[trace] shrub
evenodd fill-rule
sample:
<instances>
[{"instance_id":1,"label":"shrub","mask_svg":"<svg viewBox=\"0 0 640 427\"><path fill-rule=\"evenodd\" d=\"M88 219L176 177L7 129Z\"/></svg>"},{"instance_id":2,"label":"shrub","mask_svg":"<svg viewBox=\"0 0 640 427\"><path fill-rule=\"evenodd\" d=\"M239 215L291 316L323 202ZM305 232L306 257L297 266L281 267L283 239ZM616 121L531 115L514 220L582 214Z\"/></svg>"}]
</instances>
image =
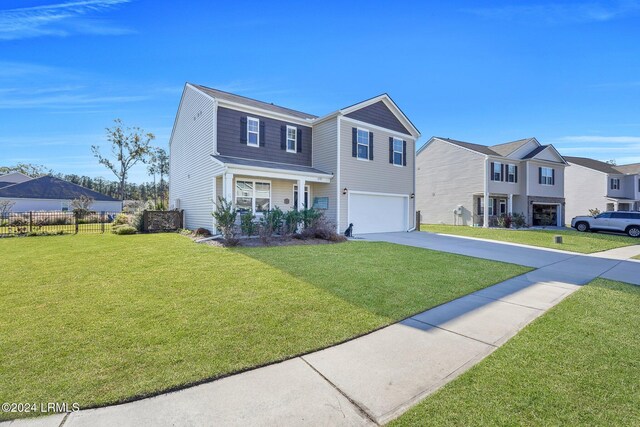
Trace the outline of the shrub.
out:
<instances>
[{"instance_id":1,"label":"shrub","mask_svg":"<svg viewBox=\"0 0 640 427\"><path fill-rule=\"evenodd\" d=\"M263 215L260 219L260 223L259 234L261 239L264 244L268 244L271 238L275 232L281 229L284 217L284 213L282 211L278 206L268 211L263 212Z\"/></svg>"},{"instance_id":2,"label":"shrub","mask_svg":"<svg viewBox=\"0 0 640 427\"><path fill-rule=\"evenodd\" d=\"M297 232L298 225L301 221L301 213L297 210L293 209L283 214L283 221L281 233L285 236L289 236Z\"/></svg>"},{"instance_id":3,"label":"shrub","mask_svg":"<svg viewBox=\"0 0 640 427\"><path fill-rule=\"evenodd\" d=\"M119 213L115 218L112 223L113 226L126 225L131 225L130 222L129 216L123 213Z\"/></svg>"},{"instance_id":4,"label":"shrub","mask_svg":"<svg viewBox=\"0 0 640 427\"><path fill-rule=\"evenodd\" d=\"M112 233L116 234L117 235L130 235L135 234L137 233L137 229L130 225L120 225L112 228Z\"/></svg>"},{"instance_id":5,"label":"shrub","mask_svg":"<svg viewBox=\"0 0 640 427\"><path fill-rule=\"evenodd\" d=\"M589 209L589 214L594 217L595 217L601 213L601 211L597 208L593 209Z\"/></svg>"},{"instance_id":6,"label":"shrub","mask_svg":"<svg viewBox=\"0 0 640 427\"><path fill-rule=\"evenodd\" d=\"M144 217L143 219L144 210L137 210L133 215L130 220L130 225L135 228L138 232L143 232L144 230Z\"/></svg>"},{"instance_id":7,"label":"shrub","mask_svg":"<svg viewBox=\"0 0 640 427\"><path fill-rule=\"evenodd\" d=\"M209 230L205 228L198 228L192 233L196 236L205 237L211 236L211 234Z\"/></svg>"},{"instance_id":8,"label":"shrub","mask_svg":"<svg viewBox=\"0 0 640 427\"><path fill-rule=\"evenodd\" d=\"M253 210L249 210L244 212L240 216L240 224L241 232L245 235L249 237L256 234L256 230L257 226L255 222L255 216L252 211Z\"/></svg>"},{"instance_id":9,"label":"shrub","mask_svg":"<svg viewBox=\"0 0 640 427\"><path fill-rule=\"evenodd\" d=\"M513 220L511 215L509 214L501 214L497 219L497 223L499 227L507 228L511 228L511 227Z\"/></svg>"},{"instance_id":10,"label":"shrub","mask_svg":"<svg viewBox=\"0 0 640 427\"><path fill-rule=\"evenodd\" d=\"M526 227L526 218L524 214L522 213L513 213L512 216L512 223L515 228L521 228Z\"/></svg>"},{"instance_id":11,"label":"shrub","mask_svg":"<svg viewBox=\"0 0 640 427\"><path fill-rule=\"evenodd\" d=\"M304 228L314 227L317 221L324 216L322 212L313 208L306 209L306 208L299 211L300 213L300 220L303 224Z\"/></svg>"},{"instance_id":12,"label":"shrub","mask_svg":"<svg viewBox=\"0 0 640 427\"><path fill-rule=\"evenodd\" d=\"M223 197L219 197L216 209L212 214L215 219L218 228L222 234L225 244L229 246L233 246L238 243L234 241L236 240L236 220L238 211L233 207L232 203L228 201Z\"/></svg>"}]
</instances>

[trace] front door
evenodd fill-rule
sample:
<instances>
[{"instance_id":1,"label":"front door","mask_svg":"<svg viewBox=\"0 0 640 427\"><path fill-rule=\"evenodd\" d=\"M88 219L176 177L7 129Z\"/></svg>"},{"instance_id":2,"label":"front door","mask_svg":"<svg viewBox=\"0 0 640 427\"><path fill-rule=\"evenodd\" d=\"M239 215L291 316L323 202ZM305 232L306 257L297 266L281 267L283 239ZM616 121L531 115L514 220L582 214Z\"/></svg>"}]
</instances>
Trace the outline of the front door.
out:
<instances>
[{"instance_id":1,"label":"front door","mask_svg":"<svg viewBox=\"0 0 640 427\"><path fill-rule=\"evenodd\" d=\"M294 184L293 189L293 204L294 208L296 208L300 210L303 209L308 208L310 207L308 203L309 201L309 186L305 185L305 188L303 206L298 206L298 186Z\"/></svg>"}]
</instances>

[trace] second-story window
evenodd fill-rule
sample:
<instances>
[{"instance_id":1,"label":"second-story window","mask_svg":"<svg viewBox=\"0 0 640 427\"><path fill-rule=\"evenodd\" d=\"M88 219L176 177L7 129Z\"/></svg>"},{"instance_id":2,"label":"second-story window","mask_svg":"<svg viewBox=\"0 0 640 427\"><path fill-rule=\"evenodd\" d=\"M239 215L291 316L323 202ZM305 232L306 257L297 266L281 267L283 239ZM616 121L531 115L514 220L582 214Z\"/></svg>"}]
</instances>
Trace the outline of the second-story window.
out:
<instances>
[{"instance_id":1,"label":"second-story window","mask_svg":"<svg viewBox=\"0 0 640 427\"><path fill-rule=\"evenodd\" d=\"M510 165L507 165L507 177L506 181L512 183L516 183L517 181L517 166L512 164L508 164Z\"/></svg>"},{"instance_id":2,"label":"second-story window","mask_svg":"<svg viewBox=\"0 0 640 427\"><path fill-rule=\"evenodd\" d=\"M404 144L403 140L397 139L398 138L393 138L393 164L396 165L403 166Z\"/></svg>"},{"instance_id":3,"label":"second-story window","mask_svg":"<svg viewBox=\"0 0 640 427\"><path fill-rule=\"evenodd\" d=\"M260 137L259 132L260 134L260 123L259 119L254 118L250 117L247 117L247 145L255 146L259 146Z\"/></svg>"},{"instance_id":4,"label":"second-story window","mask_svg":"<svg viewBox=\"0 0 640 427\"><path fill-rule=\"evenodd\" d=\"M365 130L361 129L357 129L357 158L362 159L369 159L369 132Z\"/></svg>"},{"instance_id":5,"label":"second-story window","mask_svg":"<svg viewBox=\"0 0 640 427\"><path fill-rule=\"evenodd\" d=\"M612 178L610 181L610 186L611 190L619 190L621 186L619 178Z\"/></svg>"},{"instance_id":6,"label":"second-story window","mask_svg":"<svg viewBox=\"0 0 640 427\"><path fill-rule=\"evenodd\" d=\"M491 180L496 181L503 181L502 174L502 164L498 162L494 162L493 164L492 162L492 169Z\"/></svg>"},{"instance_id":7,"label":"second-story window","mask_svg":"<svg viewBox=\"0 0 640 427\"><path fill-rule=\"evenodd\" d=\"M539 170L539 183L545 185L554 185L554 180L555 176L554 169L545 167L540 167Z\"/></svg>"},{"instance_id":8,"label":"second-story window","mask_svg":"<svg viewBox=\"0 0 640 427\"><path fill-rule=\"evenodd\" d=\"M286 151L295 153L297 150L297 127L287 126L286 129Z\"/></svg>"}]
</instances>

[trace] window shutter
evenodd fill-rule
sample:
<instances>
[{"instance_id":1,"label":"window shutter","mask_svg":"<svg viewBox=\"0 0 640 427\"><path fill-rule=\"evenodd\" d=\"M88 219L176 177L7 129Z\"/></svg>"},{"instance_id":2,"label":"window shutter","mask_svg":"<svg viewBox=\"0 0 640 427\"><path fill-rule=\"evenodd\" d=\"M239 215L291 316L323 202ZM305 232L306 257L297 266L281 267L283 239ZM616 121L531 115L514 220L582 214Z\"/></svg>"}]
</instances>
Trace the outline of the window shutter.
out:
<instances>
[{"instance_id":1,"label":"window shutter","mask_svg":"<svg viewBox=\"0 0 640 427\"><path fill-rule=\"evenodd\" d=\"M490 180L494 181L494 167L495 163L493 162L491 162L490 165Z\"/></svg>"},{"instance_id":2,"label":"window shutter","mask_svg":"<svg viewBox=\"0 0 640 427\"><path fill-rule=\"evenodd\" d=\"M481 199L479 196L477 199L477 213L478 215L482 215L483 213L481 207Z\"/></svg>"},{"instance_id":3,"label":"window shutter","mask_svg":"<svg viewBox=\"0 0 640 427\"><path fill-rule=\"evenodd\" d=\"M393 138L391 137L389 137L389 163L393 164L394 162L394 158L393 160L394 155L393 144Z\"/></svg>"},{"instance_id":4,"label":"window shutter","mask_svg":"<svg viewBox=\"0 0 640 427\"><path fill-rule=\"evenodd\" d=\"M297 128L296 133L297 140L296 147L296 151L299 153L303 152L302 151L302 130L301 128Z\"/></svg>"},{"instance_id":5,"label":"window shutter","mask_svg":"<svg viewBox=\"0 0 640 427\"><path fill-rule=\"evenodd\" d=\"M555 169L551 169L552 173L551 185L555 185Z\"/></svg>"},{"instance_id":6,"label":"window shutter","mask_svg":"<svg viewBox=\"0 0 640 427\"><path fill-rule=\"evenodd\" d=\"M371 132L369 132L369 160L373 160L374 159L373 154L373 138L374 140L373 133Z\"/></svg>"},{"instance_id":7,"label":"window shutter","mask_svg":"<svg viewBox=\"0 0 640 427\"><path fill-rule=\"evenodd\" d=\"M246 145L247 141L247 118L245 117L241 117L240 122L241 120L241 126L240 133L241 131L240 142Z\"/></svg>"},{"instance_id":8,"label":"window shutter","mask_svg":"<svg viewBox=\"0 0 640 427\"><path fill-rule=\"evenodd\" d=\"M352 128L352 157L357 157L357 128Z\"/></svg>"},{"instance_id":9,"label":"window shutter","mask_svg":"<svg viewBox=\"0 0 640 427\"><path fill-rule=\"evenodd\" d=\"M514 175L515 173L514 182L517 183L518 181L518 168L517 164L514 168Z\"/></svg>"},{"instance_id":10,"label":"window shutter","mask_svg":"<svg viewBox=\"0 0 640 427\"><path fill-rule=\"evenodd\" d=\"M542 184L542 167L539 167L539 184Z\"/></svg>"},{"instance_id":11,"label":"window shutter","mask_svg":"<svg viewBox=\"0 0 640 427\"><path fill-rule=\"evenodd\" d=\"M287 130L286 125L281 125L281 148L282 150L286 150L286 140L287 134L286 136Z\"/></svg>"},{"instance_id":12,"label":"window shutter","mask_svg":"<svg viewBox=\"0 0 640 427\"><path fill-rule=\"evenodd\" d=\"M262 120L260 120L259 123L260 134L259 139L259 146L264 147L265 145L265 141L266 137L265 132L265 122Z\"/></svg>"},{"instance_id":13,"label":"window shutter","mask_svg":"<svg viewBox=\"0 0 640 427\"><path fill-rule=\"evenodd\" d=\"M498 199L494 198L493 201L493 215L496 216L498 215L498 209L497 211L498 205Z\"/></svg>"},{"instance_id":14,"label":"window shutter","mask_svg":"<svg viewBox=\"0 0 640 427\"><path fill-rule=\"evenodd\" d=\"M406 166L407 164L407 143L404 139L403 141L403 166Z\"/></svg>"}]
</instances>

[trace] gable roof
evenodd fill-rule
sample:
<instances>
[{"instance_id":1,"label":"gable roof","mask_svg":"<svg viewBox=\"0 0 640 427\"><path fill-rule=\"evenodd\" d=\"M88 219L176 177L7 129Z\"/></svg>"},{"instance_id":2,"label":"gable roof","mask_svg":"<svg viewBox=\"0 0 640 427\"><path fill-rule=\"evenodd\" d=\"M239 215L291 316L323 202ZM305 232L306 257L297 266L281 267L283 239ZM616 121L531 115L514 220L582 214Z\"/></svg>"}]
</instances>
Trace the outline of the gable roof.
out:
<instances>
[{"instance_id":1,"label":"gable roof","mask_svg":"<svg viewBox=\"0 0 640 427\"><path fill-rule=\"evenodd\" d=\"M34 178L20 172L11 172L11 173L0 175L0 182L13 184L25 182L30 180Z\"/></svg>"},{"instance_id":2,"label":"gable roof","mask_svg":"<svg viewBox=\"0 0 640 427\"><path fill-rule=\"evenodd\" d=\"M486 155L499 156L501 155L494 151L489 147L484 145L471 143L442 137L433 137L432 139L438 139L467 149Z\"/></svg>"},{"instance_id":3,"label":"gable roof","mask_svg":"<svg viewBox=\"0 0 640 427\"><path fill-rule=\"evenodd\" d=\"M343 108L334 113L332 113L319 119L320 120L338 114L342 114L348 117L353 115L358 110L364 109L370 106L383 104L388 108L390 113L398 120L398 124L403 127L405 132L413 136L419 137L421 133L387 93L384 93L374 97ZM393 129L389 128L389 129L403 132L403 129Z\"/></svg>"},{"instance_id":4,"label":"gable roof","mask_svg":"<svg viewBox=\"0 0 640 427\"><path fill-rule=\"evenodd\" d=\"M242 96L196 84L188 83L190 85L214 98L228 101L257 108L264 110L308 120L317 118L317 116L296 110L291 109L273 104Z\"/></svg>"},{"instance_id":5,"label":"gable roof","mask_svg":"<svg viewBox=\"0 0 640 427\"><path fill-rule=\"evenodd\" d=\"M91 198L97 201L119 201L116 199L105 195L70 182L51 176L43 176L43 177L32 179L28 181L11 185L0 189L0 197L13 199L20 198L51 199L69 200L77 198L83 195Z\"/></svg>"},{"instance_id":6,"label":"gable roof","mask_svg":"<svg viewBox=\"0 0 640 427\"><path fill-rule=\"evenodd\" d=\"M619 174L621 173L617 168L610 164L590 158L580 157L566 156L565 159L570 163L576 164L581 166L601 172L609 174Z\"/></svg>"},{"instance_id":7,"label":"gable roof","mask_svg":"<svg viewBox=\"0 0 640 427\"><path fill-rule=\"evenodd\" d=\"M627 174L640 174L640 163L636 163L632 164L616 166L614 168L621 172Z\"/></svg>"},{"instance_id":8,"label":"gable roof","mask_svg":"<svg viewBox=\"0 0 640 427\"><path fill-rule=\"evenodd\" d=\"M500 155L505 157L511 154L520 148L527 143L536 139L531 137L505 143L490 146L491 149Z\"/></svg>"},{"instance_id":9,"label":"gable roof","mask_svg":"<svg viewBox=\"0 0 640 427\"><path fill-rule=\"evenodd\" d=\"M353 111L344 116L360 121L384 127L384 128L407 134L412 134L401 122L396 116L387 106L382 100L375 103Z\"/></svg>"},{"instance_id":10,"label":"gable roof","mask_svg":"<svg viewBox=\"0 0 640 427\"><path fill-rule=\"evenodd\" d=\"M549 149L552 150L555 155L559 158L561 163L568 164L566 160L557 150L554 146L549 144L550 145L541 145L537 147L522 158L523 160L536 158L540 153ZM536 159L539 160L552 161L545 159Z\"/></svg>"}]
</instances>

